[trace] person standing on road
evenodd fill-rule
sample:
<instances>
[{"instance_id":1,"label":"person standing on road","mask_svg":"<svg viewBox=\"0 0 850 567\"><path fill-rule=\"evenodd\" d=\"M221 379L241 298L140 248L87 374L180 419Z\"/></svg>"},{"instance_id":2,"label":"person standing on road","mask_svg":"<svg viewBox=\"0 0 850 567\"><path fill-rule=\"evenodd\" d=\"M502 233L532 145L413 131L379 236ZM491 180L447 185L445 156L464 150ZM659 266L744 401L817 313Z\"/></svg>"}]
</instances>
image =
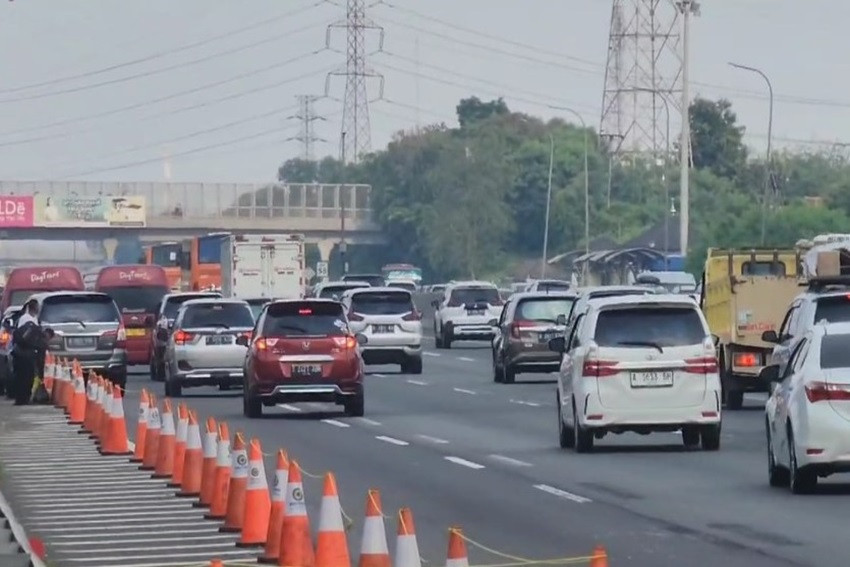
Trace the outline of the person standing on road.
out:
<instances>
[{"instance_id":1,"label":"person standing on road","mask_svg":"<svg viewBox=\"0 0 850 567\"><path fill-rule=\"evenodd\" d=\"M12 355L13 361L15 405L27 405L31 399L35 376L39 366L39 361L46 351L47 343L49 337L40 326L38 322L38 303L31 299L26 304L13 334L14 348Z\"/></svg>"}]
</instances>

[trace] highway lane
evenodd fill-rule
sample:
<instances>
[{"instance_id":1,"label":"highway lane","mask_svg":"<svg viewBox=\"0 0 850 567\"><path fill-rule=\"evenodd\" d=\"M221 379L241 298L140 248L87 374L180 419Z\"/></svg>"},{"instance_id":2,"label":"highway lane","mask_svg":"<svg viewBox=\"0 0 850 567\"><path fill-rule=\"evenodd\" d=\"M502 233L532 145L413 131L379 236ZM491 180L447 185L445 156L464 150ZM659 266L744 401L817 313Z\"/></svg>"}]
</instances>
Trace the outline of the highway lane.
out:
<instances>
[{"instance_id":1,"label":"highway lane","mask_svg":"<svg viewBox=\"0 0 850 567\"><path fill-rule=\"evenodd\" d=\"M669 433L646 438L627 436L601 442L599 453L579 456L557 449L553 383L493 384L486 350L472 345L446 351L428 351L423 376L399 376L396 369L379 367L370 375L366 419L346 419L335 412L315 414L316 407L302 406L299 413L284 409L263 420L243 420L239 397L207 390L188 391L190 403L203 414L228 419L233 427L261 438L268 453L283 445L313 474L329 468L337 473L346 511L359 522L366 488L373 486L383 490L386 513L404 504L414 507L423 555L431 561L441 561L445 552L445 528L454 522L463 525L470 536L506 552L535 558L586 554L596 542L604 543L613 557L637 566L690 564L757 565L838 565L836 558L846 556L838 501L847 497L839 487L831 495L802 500L766 487L760 411L726 413L723 448L720 453L683 452L680 438ZM315 522L320 482L312 479L306 486ZM151 384L142 377L133 379L131 387ZM493 558L476 554L476 562L493 562ZM128 397L128 408L139 402L132 392ZM540 382L541 375L520 377ZM353 548L359 540L355 529Z\"/></svg>"}]
</instances>

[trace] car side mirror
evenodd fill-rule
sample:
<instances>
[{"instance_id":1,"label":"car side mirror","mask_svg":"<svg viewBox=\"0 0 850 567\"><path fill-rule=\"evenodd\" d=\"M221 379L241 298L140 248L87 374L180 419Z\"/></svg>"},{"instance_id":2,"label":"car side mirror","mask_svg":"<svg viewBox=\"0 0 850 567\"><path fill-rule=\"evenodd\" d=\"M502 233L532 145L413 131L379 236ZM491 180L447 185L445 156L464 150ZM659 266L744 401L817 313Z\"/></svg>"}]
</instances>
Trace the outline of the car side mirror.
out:
<instances>
[{"instance_id":1,"label":"car side mirror","mask_svg":"<svg viewBox=\"0 0 850 567\"><path fill-rule=\"evenodd\" d=\"M556 321L556 325L559 326L566 326L567 321L566 316L567 315L561 314L557 316Z\"/></svg>"},{"instance_id":2,"label":"car side mirror","mask_svg":"<svg viewBox=\"0 0 850 567\"><path fill-rule=\"evenodd\" d=\"M240 346L247 347L249 344L249 338L246 336L242 335L237 337L235 344Z\"/></svg>"},{"instance_id":3,"label":"car side mirror","mask_svg":"<svg viewBox=\"0 0 850 567\"><path fill-rule=\"evenodd\" d=\"M358 344L362 346L363 345L367 344L368 340L368 339L365 334L359 333L355 335L355 338Z\"/></svg>"},{"instance_id":4,"label":"car side mirror","mask_svg":"<svg viewBox=\"0 0 850 567\"><path fill-rule=\"evenodd\" d=\"M774 330L767 330L762 333L761 338L762 342L773 343L775 344L780 342L777 332Z\"/></svg>"},{"instance_id":5,"label":"car side mirror","mask_svg":"<svg viewBox=\"0 0 850 567\"><path fill-rule=\"evenodd\" d=\"M779 370L779 365L770 365L761 369L759 374L759 378L762 382L767 383L773 383L781 381Z\"/></svg>"},{"instance_id":6,"label":"car side mirror","mask_svg":"<svg viewBox=\"0 0 850 567\"><path fill-rule=\"evenodd\" d=\"M566 341L565 337L556 337L548 340L548 346L549 350L554 352L563 353L565 349L566 345Z\"/></svg>"},{"instance_id":7,"label":"car side mirror","mask_svg":"<svg viewBox=\"0 0 850 567\"><path fill-rule=\"evenodd\" d=\"M158 340L163 341L163 342L168 340L169 336L169 330L164 328L158 328L156 332L156 336Z\"/></svg>"},{"instance_id":8,"label":"car side mirror","mask_svg":"<svg viewBox=\"0 0 850 567\"><path fill-rule=\"evenodd\" d=\"M720 337L717 335L712 334L711 336L714 347L717 348L720 342Z\"/></svg>"}]
</instances>

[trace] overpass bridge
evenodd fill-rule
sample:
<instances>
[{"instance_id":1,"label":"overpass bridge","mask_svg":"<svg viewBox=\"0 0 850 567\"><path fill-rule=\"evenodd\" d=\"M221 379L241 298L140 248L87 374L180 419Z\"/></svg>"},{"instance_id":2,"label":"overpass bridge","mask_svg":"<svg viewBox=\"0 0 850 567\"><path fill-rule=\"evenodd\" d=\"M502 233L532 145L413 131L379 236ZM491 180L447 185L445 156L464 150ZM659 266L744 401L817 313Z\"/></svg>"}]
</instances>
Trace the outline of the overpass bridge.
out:
<instances>
[{"instance_id":1,"label":"overpass bridge","mask_svg":"<svg viewBox=\"0 0 850 567\"><path fill-rule=\"evenodd\" d=\"M0 228L0 239L17 240L52 240L103 241L109 258L114 254L117 238L136 237L145 242L177 240L210 232L257 233L295 232L304 234L308 242L318 244L323 260L329 257L332 249L339 242L344 220L345 240L348 244L381 244L387 242L379 227L372 219L371 200L371 186L362 184L293 184L136 182L48 181L0 181L0 197L34 197L59 200L119 197L142 197L144 205L144 226L87 226L82 222L76 226L25 226Z\"/></svg>"}]
</instances>

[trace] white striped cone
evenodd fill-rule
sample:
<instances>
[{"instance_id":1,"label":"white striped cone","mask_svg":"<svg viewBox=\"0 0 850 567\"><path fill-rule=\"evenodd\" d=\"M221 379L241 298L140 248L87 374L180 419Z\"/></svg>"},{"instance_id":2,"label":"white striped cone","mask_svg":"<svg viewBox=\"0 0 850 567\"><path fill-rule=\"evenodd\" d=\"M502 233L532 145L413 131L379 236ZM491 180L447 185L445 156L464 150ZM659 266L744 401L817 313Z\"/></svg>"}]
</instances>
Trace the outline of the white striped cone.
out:
<instances>
[{"instance_id":1,"label":"white striped cone","mask_svg":"<svg viewBox=\"0 0 850 567\"><path fill-rule=\"evenodd\" d=\"M148 431L152 430L156 430L158 432L161 428L161 416L158 407L152 406L149 410L148 414L148 418L147 427Z\"/></svg>"},{"instance_id":2,"label":"white striped cone","mask_svg":"<svg viewBox=\"0 0 850 567\"><path fill-rule=\"evenodd\" d=\"M318 531L321 532L345 532L345 527L342 515L341 506L338 495L323 495L321 502Z\"/></svg>"},{"instance_id":3,"label":"white striped cone","mask_svg":"<svg viewBox=\"0 0 850 567\"><path fill-rule=\"evenodd\" d=\"M386 563L389 563L389 554L385 526L380 504L380 496L377 490L369 490L367 498L366 513L362 533L359 566L366 567L381 563L377 558L386 558Z\"/></svg>"},{"instance_id":4,"label":"white striped cone","mask_svg":"<svg viewBox=\"0 0 850 567\"><path fill-rule=\"evenodd\" d=\"M247 449L240 449L231 451L231 479L247 479L248 475L248 462Z\"/></svg>"},{"instance_id":5,"label":"white striped cone","mask_svg":"<svg viewBox=\"0 0 850 567\"><path fill-rule=\"evenodd\" d=\"M217 457L218 437L218 432L216 428L212 431L206 431L205 434L203 444L203 453L204 459L212 459Z\"/></svg>"},{"instance_id":6,"label":"white striped cone","mask_svg":"<svg viewBox=\"0 0 850 567\"><path fill-rule=\"evenodd\" d=\"M399 511L399 523L393 565L396 567L422 567L421 558L414 526L413 525L412 512L408 509L403 509Z\"/></svg>"},{"instance_id":7,"label":"white striped cone","mask_svg":"<svg viewBox=\"0 0 850 567\"><path fill-rule=\"evenodd\" d=\"M188 426L187 433L186 447L187 451L191 450L195 450L202 449L202 443L199 426L196 422L193 424Z\"/></svg>"},{"instance_id":8,"label":"white striped cone","mask_svg":"<svg viewBox=\"0 0 850 567\"><path fill-rule=\"evenodd\" d=\"M161 423L160 432L161 436L175 435L175 424L173 414L169 409L164 411L160 412L160 418Z\"/></svg>"},{"instance_id":9,"label":"white striped cone","mask_svg":"<svg viewBox=\"0 0 850 567\"><path fill-rule=\"evenodd\" d=\"M271 495L272 502L280 502L285 504L286 500L286 489L288 481L288 468L284 468L283 470L276 470L275 473Z\"/></svg>"},{"instance_id":10,"label":"white striped cone","mask_svg":"<svg viewBox=\"0 0 850 567\"><path fill-rule=\"evenodd\" d=\"M148 401L143 401L140 402L138 421L144 423L146 428L150 420L150 406Z\"/></svg>"},{"instance_id":11,"label":"white striped cone","mask_svg":"<svg viewBox=\"0 0 850 567\"><path fill-rule=\"evenodd\" d=\"M445 567L469 567L468 558L465 542L462 536L460 529L453 527L450 531L448 552Z\"/></svg>"},{"instance_id":12,"label":"white striped cone","mask_svg":"<svg viewBox=\"0 0 850 567\"><path fill-rule=\"evenodd\" d=\"M187 411L185 417L179 417L176 430L175 441L177 443L186 443L187 439L188 431L188 413Z\"/></svg>"},{"instance_id":13,"label":"white striped cone","mask_svg":"<svg viewBox=\"0 0 850 567\"><path fill-rule=\"evenodd\" d=\"M216 457L216 467L231 467L231 461L230 440L226 437L222 437L218 439Z\"/></svg>"},{"instance_id":14,"label":"white striped cone","mask_svg":"<svg viewBox=\"0 0 850 567\"><path fill-rule=\"evenodd\" d=\"M109 402L109 398L106 387L101 387L99 389L98 402L97 400L98 405L102 410L108 414Z\"/></svg>"},{"instance_id":15,"label":"white striped cone","mask_svg":"<svg viewBox=\"0 0 850 567\"><path fill-rule=\"evenodd\" d=\"M104 390L104 408L106 415L110 418L119 417L119 415L123 418L123 412L120 404L116 403L116 400L111 396L106 394L105 388Z\"/></svg>"}]
</instances>

